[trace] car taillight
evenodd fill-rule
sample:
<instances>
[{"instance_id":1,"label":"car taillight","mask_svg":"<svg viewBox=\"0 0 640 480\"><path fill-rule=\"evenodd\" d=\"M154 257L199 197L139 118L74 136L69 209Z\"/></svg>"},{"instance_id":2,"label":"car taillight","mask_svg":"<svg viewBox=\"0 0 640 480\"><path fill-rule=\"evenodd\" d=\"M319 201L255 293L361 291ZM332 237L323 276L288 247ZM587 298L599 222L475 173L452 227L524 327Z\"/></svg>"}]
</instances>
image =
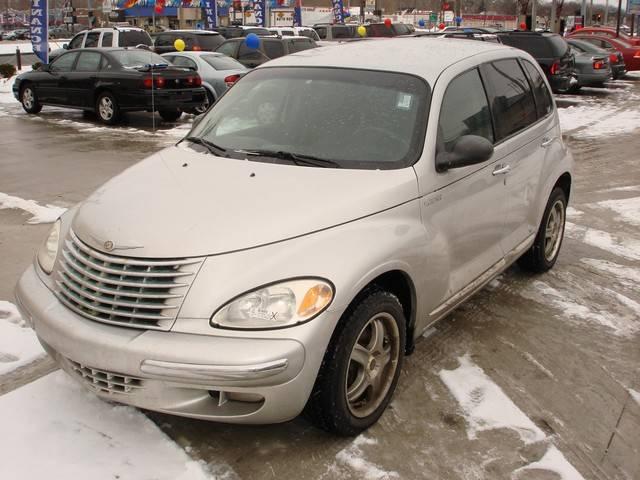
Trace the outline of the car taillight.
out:
<instances>
[{"instance_id":1,"label":"car taillight","mask_svg":"<svg viewBox=\"0 0 640 480\"><path fill-rule=\"evenodd\" d=\"M551 75L555 75L559 72L560 68L560 62L558 61L556 61L551 65L550 70Z\"/></svg>"},{"instance_id":2,"label":"car taillight","mask_svg":"<svg viewBox=\"0 0 640 480\"><path fill-rule=\"evenodd\" d=\"M228 88L232 87L240 78L240 75L238 74L233 74L235 75L230 75L224 78L224 81Z\"/></svg>"},{"instance_id":3,"label":"car taillight","mask_svg":"<svg viewBox=\"0 0 640 480\"><path fill-rule=\"evenodd\" d=\"M143 80L143 88L147 89L151 89L154 85L155 87L156 88L164 88L166 83L166 81L164 77L145 77Z\"/></svg>"},{"instance_id":4,"label":"car taillight","mask_svg":"<svg viewBox=\"0 0 640 480\"><path fill-rule=\"evenodd\" d=\"M606 68L604 61L600 60L595 60L593 63L593 69L596 70L602 69Z\"/></svg>"},{"instance_id":5,"label":"car taillight","mask_svg":"<svg viewBox=\"0 0 640 480\"><path fill-rule=\"evenodd\" d=\"M635 52L634 57L635 58L640 58L640 49L639 49Z\"/></svg>"},{"instance_id":6,"label":"car taillight","mask_svg":"<svg viewBox=\"0 0 640 480\"><path fill-rule=\"evenodd\" d=\"M197 74L194 78L194 86L198 86L198 87L202 85L202 81L200 76L198 75Z\"/></svg>"},{"instance_id":7,"label":"car taillight","mask_svg":"<svg viewBox=\"0 0 640 480\"><path fill-rule=\"evenodd\" d=\"M196 45L195 44L192 48L193 51L200 51L203 49L200 46Z\"/></svg>"},{"instance_id":8,"label":"car taillight","mask_svg":"<svg viewBox=\"0 0 640 480\"><path fill-rule=\"evenodd\" d=\"M166 82L164 77L155 77L155 87L158 88L162 88L164 87Z\"/></svg>"},{"instance_id":9,"label":"car taillight","mask_svg":"<svg viewBox=\"0 0 640 480\"><path fill-rule=\"evenodd\" d=\"M143 87L146 89L151 89L153 85L153 81L151 77L147 77L143 79Z\"/></svg>"},{"instance_id":10,"label":"car taillight","mask_svg":"<svg viewBox=\"0 0 640 480\"><path fill-rule=\"evenodd\" d=\"M618 59L617 54L613 53L609 55L610 63L614 64L618 63Z\"/></svg>"}]
</instances>

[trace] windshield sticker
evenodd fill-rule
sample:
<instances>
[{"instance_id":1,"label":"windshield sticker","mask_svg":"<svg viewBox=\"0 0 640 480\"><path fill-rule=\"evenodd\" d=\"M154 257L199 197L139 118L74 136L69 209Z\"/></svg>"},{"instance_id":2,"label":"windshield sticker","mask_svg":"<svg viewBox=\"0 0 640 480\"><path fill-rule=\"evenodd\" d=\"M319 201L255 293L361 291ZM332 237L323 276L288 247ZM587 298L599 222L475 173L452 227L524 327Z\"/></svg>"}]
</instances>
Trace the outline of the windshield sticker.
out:
<instances>
[{"instance_id":1,"label":"windshield sticker","mask_svg":"<svg viewBox=\"0 0 640 480\"><path fill-rule=\"evenodd\" d=\"M412 94L400 93L398 95L397 106L397 108L404 110L410 110L412 102Z\"/></svg>"}]
</instances>

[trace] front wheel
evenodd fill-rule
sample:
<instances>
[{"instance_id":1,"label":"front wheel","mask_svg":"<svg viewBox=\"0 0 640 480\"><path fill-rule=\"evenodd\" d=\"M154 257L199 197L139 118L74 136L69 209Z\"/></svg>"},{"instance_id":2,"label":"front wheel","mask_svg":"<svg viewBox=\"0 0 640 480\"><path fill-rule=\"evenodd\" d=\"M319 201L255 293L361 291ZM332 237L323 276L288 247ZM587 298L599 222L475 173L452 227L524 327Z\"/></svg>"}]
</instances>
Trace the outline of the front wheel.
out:
<instances>
[{"instance_id":1,"label":"front wheel","mask_svg":"<svg viewBox=\"0 0 640 480\"><path fill-rule=\"evenodd\" d=\"M564 234L566 213L567 199L565 193L560 187L555 187L550 196L537 234L533 245L518 261L519 265L525 269L537 273L541 273L547 271L553 267L558 257Z\"/></svg>"},{"instance_id":2,"label":"front wheel","mask_svg":"<svg viewBox=\"0 0 640 480\"><path fill-rule=\"evenodd\" d=\"M35 90L32 85L28 85L22 88L20 99L24 110L30 114L36 114L42 110L42 106L39 102Z\"/></svg>"},{"instance_id":3,"label":"front wheel","mask_svg":"<svg viewBox=\"0 0 640 480\"><path fill-rule=\"evenodd\" d=\"M110 125L117 123L120 113L118 105L114 95L109 92L104 92L99 95L96 104L96 112L100 120L104 123Z\"/></svg>"},{"instance_id":4,"label":"front wheel","mask_svg":"<svg viewBox=\"0 0 640 480\"><path fill-rule=\"evenodd\" d=\"M306 413L317 426L332 433L347 436L355 435L368 428L376 422L385 410L395 390L402 365L406 331L406 323L402 307L397 297L386 291L372 290L361 299L339 324L326 353L312 393L307 404Z\"/></svg>"},{"instance_id":5,"label":"front wheel","mask_svg":"<svg viewBox=\"0 0 640 480\"><path fill-rule=\"evenodd\" d=\"M176 109L174 110L159 110L159 114L163 120L163 121L170 122L174 122L179 119L182 114L181 110Z\"/></svg>"}]
</instances>

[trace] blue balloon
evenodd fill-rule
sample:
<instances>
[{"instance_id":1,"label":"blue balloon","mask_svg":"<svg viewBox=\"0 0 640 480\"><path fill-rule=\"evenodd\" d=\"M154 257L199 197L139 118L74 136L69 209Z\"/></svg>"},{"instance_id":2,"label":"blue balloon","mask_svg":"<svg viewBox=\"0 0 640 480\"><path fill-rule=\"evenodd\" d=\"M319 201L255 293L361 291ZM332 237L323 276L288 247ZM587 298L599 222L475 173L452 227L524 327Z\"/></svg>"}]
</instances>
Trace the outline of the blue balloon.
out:
<instances>
[{"instance_id":1,"label":"blue balloon","mask_svg":"<svg viewBox=\"0 0 640 480\"><path fill-rule=\"evenodd\" d=\"M260 46L260 39L257 34L251 33L249 34L248 34L245 40L245 43L248 48L254 49L258 49Z\"/></svg>"},{"instance_id":2,"label":"blue balloon","mask_svg":"<svg viewBox=\"0 0 640 480\"><path fill-rule=\"evenodd\" d=\"M425 25L425 21L424 19L420 19L418 23L418 24L420 27L424 27Z\"/></svg>"}]
</instances>

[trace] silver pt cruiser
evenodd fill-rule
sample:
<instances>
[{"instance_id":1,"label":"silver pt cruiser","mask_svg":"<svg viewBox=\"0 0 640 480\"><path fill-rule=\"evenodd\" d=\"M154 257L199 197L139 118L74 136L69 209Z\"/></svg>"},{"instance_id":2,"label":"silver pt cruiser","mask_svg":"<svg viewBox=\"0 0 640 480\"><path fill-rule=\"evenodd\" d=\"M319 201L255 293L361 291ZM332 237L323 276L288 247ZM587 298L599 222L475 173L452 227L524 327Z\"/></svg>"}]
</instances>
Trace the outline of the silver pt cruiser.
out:
<instances>
[{"instance_id":1,"label":"silver pt cruiser","mask_svg":"<svg viewBox=\"0 0 640 480\"><path fill-rule=\"evenodd\" d=\"M56 224L16 288L17 302L48 352L65 371L104 398L157 411L222 422L269 423L290 420L305 410L319 427L349 436L367 428L379 418L394 393L404 356L423 331L452 310L515 261L533 272L544 272L554 265L562 242L566 207L572 183L572 158L562 140L555 104L541 69L527 53L500 45L444 39L409 38L361 42L305 51L272 61L248 74L222 97L182 141L129 168L65 214Z\"/></svg>"}]
</instances>

